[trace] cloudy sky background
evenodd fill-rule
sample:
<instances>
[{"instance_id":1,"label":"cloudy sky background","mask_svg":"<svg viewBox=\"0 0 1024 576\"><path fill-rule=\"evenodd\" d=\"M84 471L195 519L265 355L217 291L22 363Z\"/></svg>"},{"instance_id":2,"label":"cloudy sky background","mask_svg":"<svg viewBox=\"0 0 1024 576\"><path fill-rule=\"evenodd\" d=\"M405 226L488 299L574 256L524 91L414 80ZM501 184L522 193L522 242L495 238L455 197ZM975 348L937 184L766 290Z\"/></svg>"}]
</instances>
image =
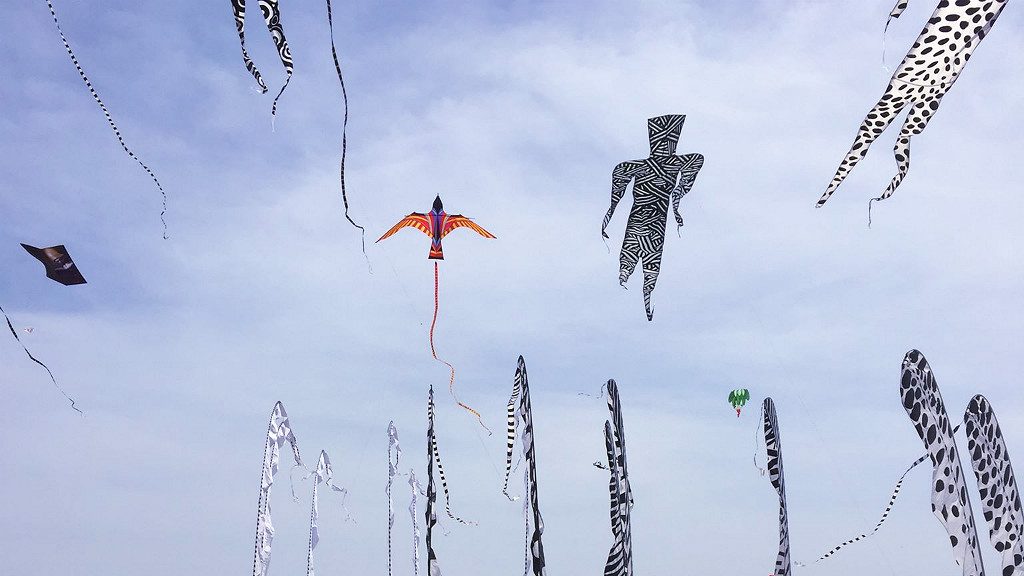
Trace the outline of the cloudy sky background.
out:
<instances>
[{"instance_id":1,"label":"cloudy sky background","mask_svg":"<svg viewBox=\"0 0 1024 576\"><path fill-rule=\"evenodd\" d=\"M768 394L777 402L784 449L794 559L808 563L832 545L873 526L898 474L924 450L897 398L900 360L913 347L927 354L954 419L978 391L993 401L1013 456L1024 450L1024 411L1017 375L1024 369L1021 178L1023 79L1005 56L1024 50L1024 12L1009 6L924 134L914 140L912 172L893 198L875 206L873 229L866 226L867 199L881 193L894 171L891 129L823 210L814 208L864 115L885 88L881 33L891 1L646 2L625 10L620 3L337 2L335 30L350 98L348 181L352 215L374 239L407 212L427 210L435 194L499 236L494 242L461 230L445 239L437 346L458 370L457 389L496 432L490 438L444 393L448 370L429 356L432 270L425 238L409 230L368 249L372 274L359 251L359 232L344 222L337 177L342 109L322 2L285 0L281 10L296 69L272 130L269 105L284 75L254 2L246 44L272 90L261 97L243 66L229 3L59 1L56 5L69 41L133 149L158 174L169 196L169 240L161 240L159 195L143 171L124 155L65 53L44 2L21 0L8 7L0 47L0 174L0 300L32 351L50 367L87 415L79 418L12 338L0 339L0 391L6 414L0 493L0 539L10 574L244 573L249 570L265 421L276 399L285 402L308 465L327 448L356 522L345 522L337 498L322 497L320 573L386 573L386 425L395 420L406 452L402 467L425 475L425 397L431 382L439 389L437 429L457 513L480 526L447 525L435 544L445 575L516 574L523 558L520 507L501 496L504 411L518 354L527 357L532 393L549 574L599 574L610 544L606 474L590 465L603 456L604 402L588 397L610 377L620 382L634 493L634 554L637 573L770 573L777 548L777 499L751 462L759 401ZM683 207L682 239L670 231L655 299L655 321L646 322L638 276L623 291L617 284L617 251L630 203L625 199L610 227L610 254L599 236L614 164L647 155L646 117L686 113L679 151L703 153L706 163ZM943 530L928 508L929 471L919 468L882 532L806 574L958 574ZM306 552L309 483L297 484L300 502L291 502L284 474L275 489L273 574L302 572ZM49 280L18 244L66 245L90 283L66 288ZM889 31L888 65L894 68L934 6L918 0ZM412 572L407 485L396 487L395 573ZM755 396L738 421L724 399L737 386ZM999 565L980 526L990 570Z\"/></svg>"}]
</instances>

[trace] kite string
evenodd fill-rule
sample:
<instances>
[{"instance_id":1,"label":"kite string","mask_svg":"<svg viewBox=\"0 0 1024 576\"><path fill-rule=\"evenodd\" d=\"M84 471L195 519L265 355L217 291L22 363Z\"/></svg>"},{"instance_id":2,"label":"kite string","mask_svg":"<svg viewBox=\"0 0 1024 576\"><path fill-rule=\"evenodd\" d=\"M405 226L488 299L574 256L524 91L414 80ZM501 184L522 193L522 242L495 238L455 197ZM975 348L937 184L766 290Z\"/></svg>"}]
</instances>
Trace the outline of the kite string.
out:
<instances>
[{"instance_id":1,"label":"kite string","mask_svg":"<svg viewBox=\"0 0 1024 576\"><path fill-rule=\"evenodd\" d=\"M347 93L334 40L332 10L331 0L327 0L327 13L330 33L332 57L336 71L341 87L344 105L344 110L342 134L342 145L340 163L340 179L345 218L355 227L361 231L361 243L362 251L370 273L372 273L372 268L366 252L365 237L365 228L354 221L349 214L349 205L347 197L345 175L345 166L347 150L347 127L349 112Z\"/></svg>"},{"instance_id":2,"label":"kite string","mask_svg":"<svg viewBox=\"0 0 1024 576\"><path fill-rule=\"evenodd\" d=\"M434 305L432 321L429 331L429 341L432 355L434 359L446 365L450 371L449 391L451 396L456 401L457 405L471 413L477 418L478 422L488 433L488 435L492 435L492 431L482 422L482 417L480 413L471 407L461 402L456 395L454 389L455 370L453 365L437 356L434 341L434 332L436 324L439 306L439 267L436 260L434 263Z\"/></svg>"},{"instance_id":3,"label":"kite string","mask_svg":"<svg viewBox=\"0 0 1024 576\"><path fill-rule=\"evenodd\" d=\"M57 390L70 402L72 408L84 417L84 413L76 407L75 400L69 396L57 382L51 370L42 362L33 356L19 337L9 317L4 310L0 306L0 311L5 317L8 326L12 334L30 359L37 364L43 367L47 372Z\"/></svg>"},{"instance_id":4,"label":"kite string","mask_svg":"<svg viewBox=\"0 0 1024 576\"><path fill-rule=\"evenodd\" d=\"M168 239L167 226L165 217L167 209L167 196L161 184L151 169L128 148L119 129L114 122L110 113L81 66L60 26L56 12L51 0L46 0L57 29L65 48L84 83L101 109L123 150L140 165L155 183L162 196L162 208L160 214L160 218L163 228L163 239Z\"/></svg>"}]
</instances>

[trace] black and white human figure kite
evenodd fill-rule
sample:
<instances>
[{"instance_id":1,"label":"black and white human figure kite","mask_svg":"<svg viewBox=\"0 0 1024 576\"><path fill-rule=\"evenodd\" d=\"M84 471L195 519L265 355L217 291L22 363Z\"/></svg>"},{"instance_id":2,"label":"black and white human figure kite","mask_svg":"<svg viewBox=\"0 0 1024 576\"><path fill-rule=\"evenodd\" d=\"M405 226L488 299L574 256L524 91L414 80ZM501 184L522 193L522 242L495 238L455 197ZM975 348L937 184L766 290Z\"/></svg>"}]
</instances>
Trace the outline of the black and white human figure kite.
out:
<instances>
[{"instance_id":1,"label":"black and white human figure kite","mask_svg":"<svg viewBox=\"0 0 1024 576\"><path fill-rule=\"evenodd\" d=\"M611 419L605 421L604 432L607 455L608 469L610 474L609 483L611 529L614 540L609 552L604 571L605 576L633 576L630 515L634 503L629 478L625 450L624 430L621 406L616 382L610 379L607 383L607 401Z\"/></svg>"},{"instance_id":2,"label":"black and white human figure kite","mask_svg":"<svg viewBox=\"0 0 1024 576\"><path fill-rule=\"evenodd\" d=\"M651 155L645 159L622 162L615 167L612 174L611 203L602 223L602 236L608 238L606 229L628 185L632 182L634 202L627 221L620 257L619 282L623 287L639 262L643 271L643 294L648 321L653 319L653 311L650 300L660 271L670 199L678 229L684 225L679 210L680 199L689 192L703 163L703 156L695 153L676 156L675 152L685 118L685 115L667 115L648 119L648 125Z\"/></svg>"},{"instance_id":3,"label":"black and white human figure kite","mask_svg":"<svg viewBox=\"0 0 1024 576\"><path fill-rule=\"evenodd\" d=\"M44 264L46 271L46 277L66 286L83 284L87 282L78 269L64 245L60 245L44 248L39 248L22 243L21 246L31 255Z\"/></svg>"},{"instance_id":4,"label":"black and white human figure kite","mask_svg":"<svg viewBox=\"0 0 1024 576\"><path fill-rule=\"evenodd\" d=\"M765 398L762 405L762 410L769 479L778 494L779 502L779 549L773 576L789 576L791 572L791 562L789 536L788 515L780 434L774 402L771 398Z\"/></svg>"},{"instance_id":5,"label":"black and white human figure kite","mask_svg":"<svg viewBox=\"0 0 1024 576\"><path fill-rule=\"evenodd\" d=\"M989 32L1009 0L941 0L914 44L894 72L884 94L869 112L860 127L853 144L839 167L826 191L817 202L818 207L824 205L854 167L866 154L870 145L891 124L905 107L910 109L897 137L894 153L898 171L882 194L870 201L889 199L906 175L910 164L910 142L912 137L921 133L937 110L943 97L959 77L974 51ZM893 19L899 18L909 1L899 0L887 19L886 30Z\"/></svg>"},{"instance_id":6,"label":"black and white human figure kite","mask_svg":"<svg viewBox=\"0 0 1024 576\"><path fill-rule=\"evenodd\" d=\"M521 421L518 435L522 444L522 455L526 462L524 473L524 487L526 494L523 504L523 514L525 527L527 548L524 558L524 575L530 573L531 569L534 576L544 576L546 572L542 537L544 526L539 507L537 474L532 411L525 360L520 355L514 377L512 393L508 402L508 412L506 470L503 489L503 494L511 500L517 499L508 494L508 483L512 468L512 458L517 432L517 423ZM531 514L533 531L531 535Z\"/></svg>"}]
</instances>

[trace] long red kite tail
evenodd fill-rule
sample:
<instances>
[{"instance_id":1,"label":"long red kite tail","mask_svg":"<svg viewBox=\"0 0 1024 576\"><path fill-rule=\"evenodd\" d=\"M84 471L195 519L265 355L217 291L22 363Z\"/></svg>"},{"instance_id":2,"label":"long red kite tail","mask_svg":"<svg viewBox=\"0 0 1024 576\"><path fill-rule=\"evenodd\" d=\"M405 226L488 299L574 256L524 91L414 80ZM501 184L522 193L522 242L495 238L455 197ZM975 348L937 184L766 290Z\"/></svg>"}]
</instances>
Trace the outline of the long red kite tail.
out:
<instances>
[{"instance_id":1,"label":"long red kite tail","mask_svg":"<svg viewBox=\"0 0 1024 576\"><path fill-rule=\"evenodd\" d=\"M468 411L476 417L480 426L488 432L488 435L492 435L492 431L483 423L481 414L476 410L460 401L454 391L455 370L453 365L437 356L434 341L434 331L437 319L439 304L439 271L438 264L435 260L434 265L434 307L432 320L429 332L429 339L432 356L436 360L444 364L449 368L450 372L449 393L456 402L458 406Z\"/></svg>"}]
</instances>

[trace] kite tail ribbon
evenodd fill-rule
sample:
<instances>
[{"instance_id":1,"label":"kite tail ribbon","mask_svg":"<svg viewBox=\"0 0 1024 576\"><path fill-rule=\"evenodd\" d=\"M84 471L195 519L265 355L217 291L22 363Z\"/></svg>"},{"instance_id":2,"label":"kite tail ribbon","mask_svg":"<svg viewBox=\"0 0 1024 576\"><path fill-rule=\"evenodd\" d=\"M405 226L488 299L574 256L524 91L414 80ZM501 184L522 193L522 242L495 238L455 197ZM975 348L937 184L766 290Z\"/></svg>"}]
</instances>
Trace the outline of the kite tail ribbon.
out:
<instances>
[{"instance_id":1,"label":"kite tail ribbon","mask_svg":"<svg viewBox=\"0 0 1024 576\"><path fill-rule=\"evenodd\" d=\"M411 500L409 508L413 526L413 542L414 564L414 576L418 576L418 569L420 557L419 550L420 534L421 534L416 512L417 497L417 493L425 495L425 493L415 476L414 470L410 469L408 482L411 490Z\"/></svg>"},{"instance_id":2,"label":"kite tail ribbon","mask_svg":"<svg viewBox=\"0 0 1024 576\"><path fill-rule=\"evenodd\" d=\"M70 403L72 408L80 414L84 414L81 410L76 407L75 400L67 394L57 382L51 370L42 362L33 356L31 353L20 339L9 317L4 310L0 306L0 313L4 314L8 326L15 339L20 344L27 355L32 361L41 366L46 370L54 385L57 389Z\"/></svg>"},{"instance_id":3,"label":"kite tail ribbon","mask_svg":"<svg viewBox=\"0 0 1024 576\"><path fill-rule=\"evenodd\" d=\"M269 567L274 529L271 519L270 495L275 476L279 469L281 449L286 442L290 445L296 467L303 466L296 438L291 427L288 415L282 403L277 401L272 411L267 429L258 506L254 560L254 576L266 576Z\"/></svg>"},{"instance_id":4,"label":"kite tail ribbon","mask_svg":"<svg viewBox=\"0 0 1024 576\"><path fill-rule=\"evenodd\" d=\"M434 431L434 422L435 418L433 396L433 387L429 389L428 406L428 457L433 464L436 465L441 485L445 495L446 514L452 519L464 525L476 525L476 522L463 520L452 513L450 506L450 495L440 456L435 432ZM432 467L428 467L428 496L433 483ZM429 523L428 525L428 539L429 537Z\"/></svg>"},{"instance_id":5,"label":"kite tail ribbon","mask_svg":"<svg viewBox=\"0 0 1024 576\"><path fill-rule=\"evenodd\" d=\"M46 1L64 46L79 74L92 96L99 106L122 148L130 158L136 161L150 177L156 185L162 197L162 208L160 214L160 218L163 228L163 239L168 240L167 225L165 217L167 209L167 196L161 184L152 170L128 148L119 129L115 123L110 113L81 66L60 26L56 12L51 0Z\"/></svg>"},{"instance_id":6,"label":"kite tail ribbon","mask_svg":"<svg viewBox=\"0 0 1024 576\"><path fill-rule=\"evenodd\" d=\"M365 228L354 221L349 214L349 205L347 197L345 175L345 165L347 149L347 128L349 109L346 89L334 41L332 10L331 0L327 0L327 14L330 33L332 57L338 78L341 86L344 108L342 135L342 143L340 163L340 174L341 190L345 217L352 225L360 230L362 252L369 268L369 260L366 253L365 238Z\"/></svg>"},{"instance_id":7,"label":"kite tail ribbon","mask_svg":"<svg viewBox=\"0 0 1024 576\"><path fill-rule=\"evenodd\" d=\"M477 419L479 424L491 435L492 431L483 423L481 414L476 410L460 401L456 395L454 390L455 370L453 365L437 356L434 341L434 332L436 324L439 306L439 271L438 264L435 260L434 265L434 304L433 315L429 333L429 341L432 355L434 359L444 364L449 368L450 372L449 392L452 397L460 407L474 415Z\"/></svg>"}]
</instances>

